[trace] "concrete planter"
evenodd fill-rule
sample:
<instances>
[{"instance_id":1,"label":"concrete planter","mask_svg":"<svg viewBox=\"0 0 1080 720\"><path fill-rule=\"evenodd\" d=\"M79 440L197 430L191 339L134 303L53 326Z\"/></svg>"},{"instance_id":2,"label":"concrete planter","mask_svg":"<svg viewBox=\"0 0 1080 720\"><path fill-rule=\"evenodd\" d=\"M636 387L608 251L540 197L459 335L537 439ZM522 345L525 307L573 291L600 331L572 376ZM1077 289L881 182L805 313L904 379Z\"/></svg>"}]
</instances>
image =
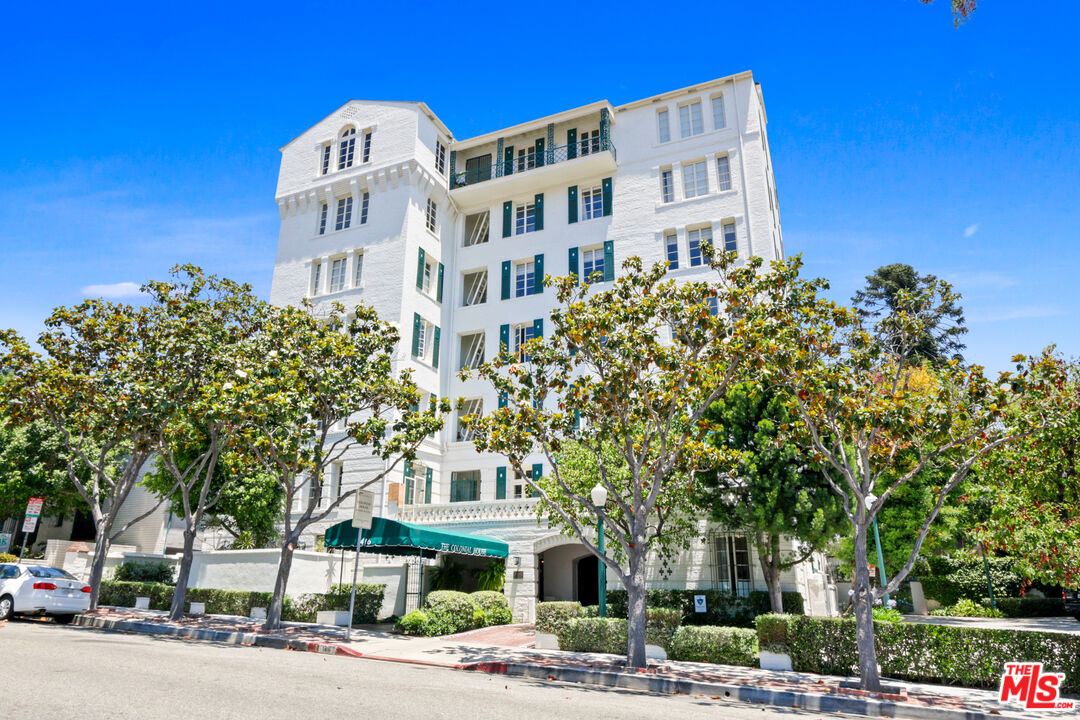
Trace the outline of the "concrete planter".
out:
<instances>
[{"instance_id":1,"label":"concrete planter","mask_svg":"<svg viewBox=\"0 0 1080 720\"><path fill-rule=\"evenodd\" d=\"M667 660L667 656L666 652L662 647L649 644L645 644L645 654L647 659L660 660Z\"/></svg>"},{"instance_id":2,"label":"concrete planter","mask_svg":"<svg viewBox=\"0 0 1080 720\"><path fill-rule=\"evenodd\" d=\"M150 599L149 597L135 597L135 609L149 609Z\"/></svg>"},{"instance_id":3,"label":"concrete planter","mask_svg":"<svg viewBox=\"0 0 1080 720\"><path fill-rule=\"evenodd\" d=\"M206 613L205 607L205 603L201 602L189 602L189 613L195 615L202 615Z\"/></svg>"},{"instance_id":4,"label":"concrete planter","mask_svg":"<svg viewBox=\"0 0 1080 720\"><path fill-rule=\"evenodd\" d=\"M759 654L759 662L761 669L777 671L793 671L791 657L786 653L776 653L765 650L761 650Z\"/></svg>"},{"instance_id":5,"label":"concrete planter","mask_svg":"<svg viewBox=\"0 0 1080 720\"><path fill-rule=\"evenodd\" d=\"M542 632L535 632L535 642L534 647L537 649L559 650L558 639L556 635Z\"/></svg>"},{"instance_id":6,"label":"concrete planter","mask_svg":"<svg viewBox=\"0 0 1080 720\"><path fill-rule=\"evenodd\" d=\"M321 625L345 626L349 625L349 612L344 610L336 610L334 611L318 611L316 614L316 622Z\"/></svg>"},{"instance_id":7,"label":"concrete planter","mask_svg":"<svg viewBox=\"0 0 1080 720\"><path fill-rule=\"evenodd\" d=\"M267 608L263 607L251 607L249 618L253 619L266 619Z\"/></svg>"}]
</instances>

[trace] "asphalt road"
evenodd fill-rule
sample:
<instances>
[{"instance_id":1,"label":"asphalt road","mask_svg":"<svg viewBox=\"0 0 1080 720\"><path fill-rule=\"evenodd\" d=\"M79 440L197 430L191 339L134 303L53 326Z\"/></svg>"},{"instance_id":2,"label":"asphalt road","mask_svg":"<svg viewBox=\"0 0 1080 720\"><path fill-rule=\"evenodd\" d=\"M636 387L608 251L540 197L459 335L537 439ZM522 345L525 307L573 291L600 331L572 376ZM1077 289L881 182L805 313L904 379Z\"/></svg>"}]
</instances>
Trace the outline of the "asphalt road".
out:
<instances>
[{"instance_id":1,"label":"asphalt road","mask_svg":"<svg viewBox=\"0 0 1080 720\"><path fill-rule=\"evenodd\" d=\"M0 624L0 649L4 690L0 716L10 718L136 718L141 719L214 718L367 718L480 719L567 718L581 719L702 718L743 720L782 717L794 719L823 717L819 714L747 705L733 701L683 696L662 696L386 662L278 650L110 633L81 628L59 626L46 621L16 621Z\"/></svg>"}]
</instances>

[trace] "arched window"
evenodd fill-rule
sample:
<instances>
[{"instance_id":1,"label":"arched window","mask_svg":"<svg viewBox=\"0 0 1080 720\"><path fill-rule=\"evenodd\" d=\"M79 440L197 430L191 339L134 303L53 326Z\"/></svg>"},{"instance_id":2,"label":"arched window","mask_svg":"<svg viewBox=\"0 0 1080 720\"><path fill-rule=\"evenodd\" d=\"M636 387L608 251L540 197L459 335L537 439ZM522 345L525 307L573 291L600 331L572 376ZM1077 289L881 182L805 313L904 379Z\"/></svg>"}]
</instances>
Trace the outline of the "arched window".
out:
<instances>
[{"instance_id":1,"label":"arched window","mask_svg":"<svg viewBox=\"0 0 1080 720\"><path fill-rule=\"evenodd\" d=\"M356 129L353 127L348 127L342 133L339 142L338 160L337 169L342 170L353 166L356 138Z\"/></svg>"}]
</instances>

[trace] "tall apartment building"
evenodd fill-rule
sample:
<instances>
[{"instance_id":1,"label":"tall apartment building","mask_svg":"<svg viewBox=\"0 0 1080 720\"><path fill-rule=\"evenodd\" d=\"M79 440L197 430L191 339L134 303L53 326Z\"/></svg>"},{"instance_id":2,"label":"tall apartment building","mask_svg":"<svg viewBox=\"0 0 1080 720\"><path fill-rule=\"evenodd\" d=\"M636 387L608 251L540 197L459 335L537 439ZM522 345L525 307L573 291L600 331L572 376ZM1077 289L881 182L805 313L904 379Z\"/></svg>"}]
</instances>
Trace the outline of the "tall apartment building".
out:
<instances>
[{"instance_id":1,"label":"tall apartment building","mask_svg":"<svg viewBox=\"0 0 1080 720\"><path fill-rule=\"evenodd\" d=\"M410 369L423 392L466 401L467 413L496 408L497 394L481 380L459 380L458 371L492 357L502 343L512 350L544 331L555 293L542 285L544 275L601 273L610 282L627 256L669 261L673 277L695 278L709 271L700 254L700 242L768 260L783 257L783 243L761 91L749 71L615 107L602 101L462 141L422 102L350 101L284 147L276 196L282 221L271 295L273 303L290 304L309 297L317 309L332 302L369 304L402 331L396 364ZM536 521L533 499L503 457L477 453L456 417L420 447L418 460L377 489L380 514L404 521L502 537L511 544L507 587L517 618L531 618L536 597L596 602L596 560L579 544ZM750 547L736 529L710 529L703 524L701 539L677 561L658 560L649 580L654 586L723 587L744 594L763 585ZM331 496L371 476L381 463L359 450L332 469L328 482ZM785 577L787 587L824 598L825 579L820 565ZM346 507L314 533L350 514ZM538 456L530 472L545 472Z\"/></svg>"}]
</instances>

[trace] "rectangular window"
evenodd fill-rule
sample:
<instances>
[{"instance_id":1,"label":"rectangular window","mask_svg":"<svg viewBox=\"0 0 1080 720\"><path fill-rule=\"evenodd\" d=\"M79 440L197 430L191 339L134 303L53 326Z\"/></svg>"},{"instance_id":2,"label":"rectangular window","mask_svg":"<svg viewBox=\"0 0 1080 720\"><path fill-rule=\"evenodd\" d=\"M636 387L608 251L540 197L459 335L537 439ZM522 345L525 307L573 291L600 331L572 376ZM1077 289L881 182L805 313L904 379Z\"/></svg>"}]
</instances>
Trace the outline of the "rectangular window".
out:
<instances>
[{"instance_id":1,"label":"rectangular window","mask_svg":"<svg viewBox=\"0 0 1080 720\"><path fill-rule=\"evenodd\" d=\"M661 170L660 180L661 184L661 192L662 202L667 203L673 202L675 198L674 193L673 172L671 168Z\"/></svg>"},{"instance_id":2,"label":"rectangular window","mask_svg":"<svg viewBox=\"0 0 1080 720\"><path fill-rule=\"evenodd\" d=\"M583 189L581 192L582 219L587 220L601 217L603 208L602 201L602 189L599 185L595 187Z\"/></svg>"},{"instance_id":3,"label":"rectangular window","mask_svg":"<svg viewBox=\"0 0 1080 720\"><path fill-rule=\"evenodd\" d=\"M669 113L667 109L659 111L657 116L658 120L659 136L659 142L662 143L670 142L670 126Z\"/></svg>"},{"instance_id":4,"label":"rectangular window","mask_svg":"<svg viewBox=\"0 0 1080 720\"><path fill-rule=\"evenodd\" d=\"M482 331L462 335L460 341L460 359L459 370L467 368L476 368L485 362L485 333Z\"/></svg>"},{"instance_id":5,"label":"rectangular window","mask_svg":"<svg viewBox=\"0 0 1080 720\"><path fill-rule=\"evenodd\" d=\"M321 174L324 175L328 174L332 152L332 147L330 143L327 143L323 148L321 166Z\"/></svg>"},{"instance_id":6,"label":"rectangular window","mask_svg":"<svg viewBox=\"0 0 1080 720\"><path fill-rule=\"evenodd\" d=\"M455 471L451 473L451 485L450 502L464 502L477 501L479 498L480 480L480 470L472 470L470 471Z\"/></svg>"},{"instance_id":7,"label":"rectangular window","mask_svg":"<svg viewBox=\"0 0 1080 720\"><path fill-rule=\"evenodd\" d=\"M723 224L723 235L725 252L737 252L737 244L736 227L734 222L727 222Z\"/></svg>"},{"instance_id":8,"label":"rectangular window","mask_svg":"<svg viewBox=\"0 0 1080 720\"><path fill-rule=\"evenodd\" d=\"M321 269L321 261L313 261L312 284L311 295L317 295L320 291Z\"/></svg>"},{"instance_id":9,"label":"rectangular window","mask_svg":"<svg viewBox=\"0 0 1080 720\"><path fill-rule=\"evenodd\" d=\"M429 261L425 261L423 268L422 281L421 286L424 293L431 294L433 285L434 268L433 263Z\"/></svg>"},{"instance_id":10,"label":"rectangular window","mask_svg":"<svg viewBox=\"0 0 1080 720\"><path fill-rule=\"evenodd\" d=\"M369 196L369 192L364 192L362 196L360 219L359 222L361 225L366 224L368 218Z\"/></svg>"},{"instance_id":11,"label":"rectangular window","mask_svg":"<svg viewBox=\"0 0 1080 720\"><path fill-rule=\"evenodd\" d=\"M752 581L749 546L746 536L732 536L722 535L715 538L715 553L714 557L715 577L716 586L720 589L744 597L748 596L752 588Z\"/></svg>"},{"instance_id":12,"label":"rectangular window","mask_svg":"<svg viewBox=\"0 0 1080 720\"><path fill-rule=\"evenodd\" d=\"M583 131L580 136L579 141L579 155L584 156L590 154L595 153L600 151L600 131L597 129L590 131Z\"/></svg>"},{"instance_id":13,"label":"rectangular window","mask_svg":"<svg viewBox=\"0 0 1080 720\"><path fill-rule=\"evenodd\" d=\"M536 167L536 155L534 147L519 149L517 153L517 164L516 171L521 172L525 170L531 169Z\"/></svg>"},{"instance_id":14,"label":"rectangular window","mask_svg":"<svg viewBox=\"0 0 1080 720\"><path fill-rule=\"evenodd\" d=\"M731 189L731 178L729 157L726 155L717 157L717 167L718 189L721 191L726 191Z\"/></svg>"},{"instance_id":15,"label":"rectangular window","mask_svg":"<svg viewBox=\"0 0 1080 720\"><path fill-rule=\"evenodd\" d=\"M462 306L470 306L486 303L487 297L488 273L486 269L465 274L463 278L463 291Z\"/></svg>"},{"instance_id":16,"label":"rectangular window","mask_svg":"<svg viewBox=\"0 0 1080 720\"><path fill-rule=\"evenodd\" d=\"M702 106L700 101L696 101L679 107L681 137L686 138L698 135L704 132Z\"/></svg>"},{"instance_id":17,"label":"rectangular window","mask_svg":"<svg viewBox=\"0 0 1080 720\"><path fill-rule=\"evenodd\" d=\"M371 151L372 131L369 130L364 133L364 141L362 153L362 163L366 163L370 161L371 157Z\"/></svg>"},{"instance_id":18,"label":"rectangular window","mask_svg":"<svg viewBox=\"0 0 1080 720\"><path fill-rule=\"evenodd\" d=\"M344 289L344 285L346 273L346 268L347 258L339 258L331 261L330 276L330 282L329 293L338 292Z\"/></svg>"},{"instance_id":19,"label":"rectangular window","mask_svg":"<svg viewBox=\"0 0 1080 720\"><path fill-rule=\"evenodd\" d=\"M328 203L321 203L319 226L318 234L321 235L325 234L328 214Z\"/></svg>"},{"instance_id":20,"label":"rectangular window","mask_svg":"<svg viewBox=\"0 0 1080 720\"><path fill-rule=\"evenodd\" d=\"M515 265L515 297L523 297L532 294L535 280L535 261L531 261L520 262Z\"/></svg>"},{"instance_id":21,"label":"rectangular window","mask_svg":"<svg viewBox=\"0 0 1080 720\"><path fill-rule=\"evenodd\" d=\"M669 269L676 269L679 267L678 254L678 241L677 234L673 232L665 235L666 256L669 264Z\"/></svg>"},{"instance_id":22,"label":"rectangular window","mask_svg":"<svg viewBox=\"0 0 1080 720\"><path fill-rule=\"evenodd\" d=\"M465 400L458 412L458 419L456 437L457 442L470 442L476 437L476 429L470 426L462 420L469 415L481 416L483 413L483 402L481 398L471 398Z\"/></svg>"},{"instance_id":23,"label":"rectangular window","mask_svg":"<svg viewBox=\"0 0 1080 720\"><path fill-rule=\"evenodd\" d=\"M446 169L446 146L441 141L437 141L436 145L435 162L437 171L441 174L445 175Z\"/></svg>"},{"instance_id":24,"label":"rectangular window","mask_svg":"<svg viewBox=\"0 0 1080 720\"><path fill-rule=\"evenodd\" d=\"M348 128L342 136L339 145L338 161L337 168L339 171L353 166L356 137L356 133L355 128Z\"/></svg>"},{"instance_id":25,"label":"rectangular window","mask_svg":"<svg viewBox=\"0 0 1080 720\"><path fill-rule=\"evenodd\" d=\"M535 231L536 229L536 207L534 202L530 202L516 205L515 222L515 234L519 235Z\"/></svg>"},{"instance_id":26,"label":"rectangular window","mask_svg":"<svg viewBox=\"0 0 1080 720\"><path fill-rule=\"evenodd\" d=\"M416 357L422 360L426 358L428 347L429 327L430 323L423 319L421 319L418 326L416 341Z\"/></svg>"},{"instance_id":27,"label":"rectangular window","mask_svg":"<svg viewBox=\"0 0 1080 720\"><path fill-rule=\"evenodd\" d=\"M524 362L528 359L525 353L525 348L528 342L532 340L535 336L535 330L533 322L513 327L513 338L514 342L513 351L514 356L520 361Z\"/></svg>"},{"instance_id":28,"label":"rectangular window","mask_svg":"<svg viewBox=\"0 0 1080 720\"><path fill-rule=\"evenodd\" d=\"M437 206L435 202L429 198L427 201L425 221L427 229L433 233L435 233L437 228Z\"/></svg>"},{"instance_id":29,"label":"rectangular window","mask_svg":"<svg viewBox=\"0 0 1080 720\"><path fill-rule=\"evenodd\" d=\"M327 488L327 496L331 501L335 501L340 498L342 491L343 463L333 463L331 467L329 488Z\"/></svg>"},{"instance_id":30,"label":"rectangular window","mask_svg":"<svg viewBox=\"0 0 1080 720\"><path fill-rule=\"evenodd\" d=\"M594 249L581 251L583 276L587 282L599 282L603 281L605 267L603 247ZM601 277L593 279L592 273L599 273Z\"/></svg>"},{"instance_id":31,"label":"rectangular window","mask_svg":"<svg viewBox=\"0 0 1080 720\"><path fill-rule=\"evenodd\" d=\"M350 227L352 213L353 199L350 195L343 198L339 198L337 208L335 223L335 230L339 231Z\"/></svg>"},{"instance_id":32,"label":"rectangular window","mask_svg":"<svg viewBox=\"0 0 1080 720\"><path fill-rule=\"evenodd\" d=\"M700 196L707 194L708 190L707 167L705 161L697 161L683 166L683 181L684 197L687 199Z\"/></svg>"},{"instance_id":33,"label":"rectangular window","mask_svg":"<svg viewBox=\"0 0 1080 720\"><path fill-rule=\"evenodd\" d=\"M514 470L513 486L512 491L514 499L520 499L533 496L531 489L525 478L532 479L532 470L528 468L523 476L518 470Z\"/></svg>"},{"instance_id":34,"label":"rectangular window","mask_svg":"<svg viewBox=\"0 0 1080 720\"><path fill-rule=\"evenodd\" d=\"M484 212L468 215L465 222L465 231L464 246L467 247L489 242L490 229L489 210Z\"/></svg>"},{"instance_id":35,"label":"rectangular window","mask_svg":"<svg viewBox=\"0 0 1080 720\"><path fill-rule=\"evenodd\" d=\"M353 287L360 287L362 279L364 258L364 254L358 251L355 256L354 264L353 283Z\"/></svg>"},{"instance_id":36,"label":"rectangular window","mask_svg":"<svg viewBox=\"0 0 1080 720\"><path fill-rule=\"evenodd\" d=\"M711 228L706 227L687 231L689 249L690 263L691 266L700 266L703 262L703 256L701 250L701 242L711 242L712 238L711 233Z\"/></svg>"},{"instance_id":37,"label":"rectangular window","mask_svg":"<svg viewBox=\"0 0 1080 720\"><path fill-rule=\"evenodd\" d=\"M712 98L712 108L714 125L714 129L718 130L726 127L726 121L723 95L718 95Z\"/></svg>"}]
</instances>

